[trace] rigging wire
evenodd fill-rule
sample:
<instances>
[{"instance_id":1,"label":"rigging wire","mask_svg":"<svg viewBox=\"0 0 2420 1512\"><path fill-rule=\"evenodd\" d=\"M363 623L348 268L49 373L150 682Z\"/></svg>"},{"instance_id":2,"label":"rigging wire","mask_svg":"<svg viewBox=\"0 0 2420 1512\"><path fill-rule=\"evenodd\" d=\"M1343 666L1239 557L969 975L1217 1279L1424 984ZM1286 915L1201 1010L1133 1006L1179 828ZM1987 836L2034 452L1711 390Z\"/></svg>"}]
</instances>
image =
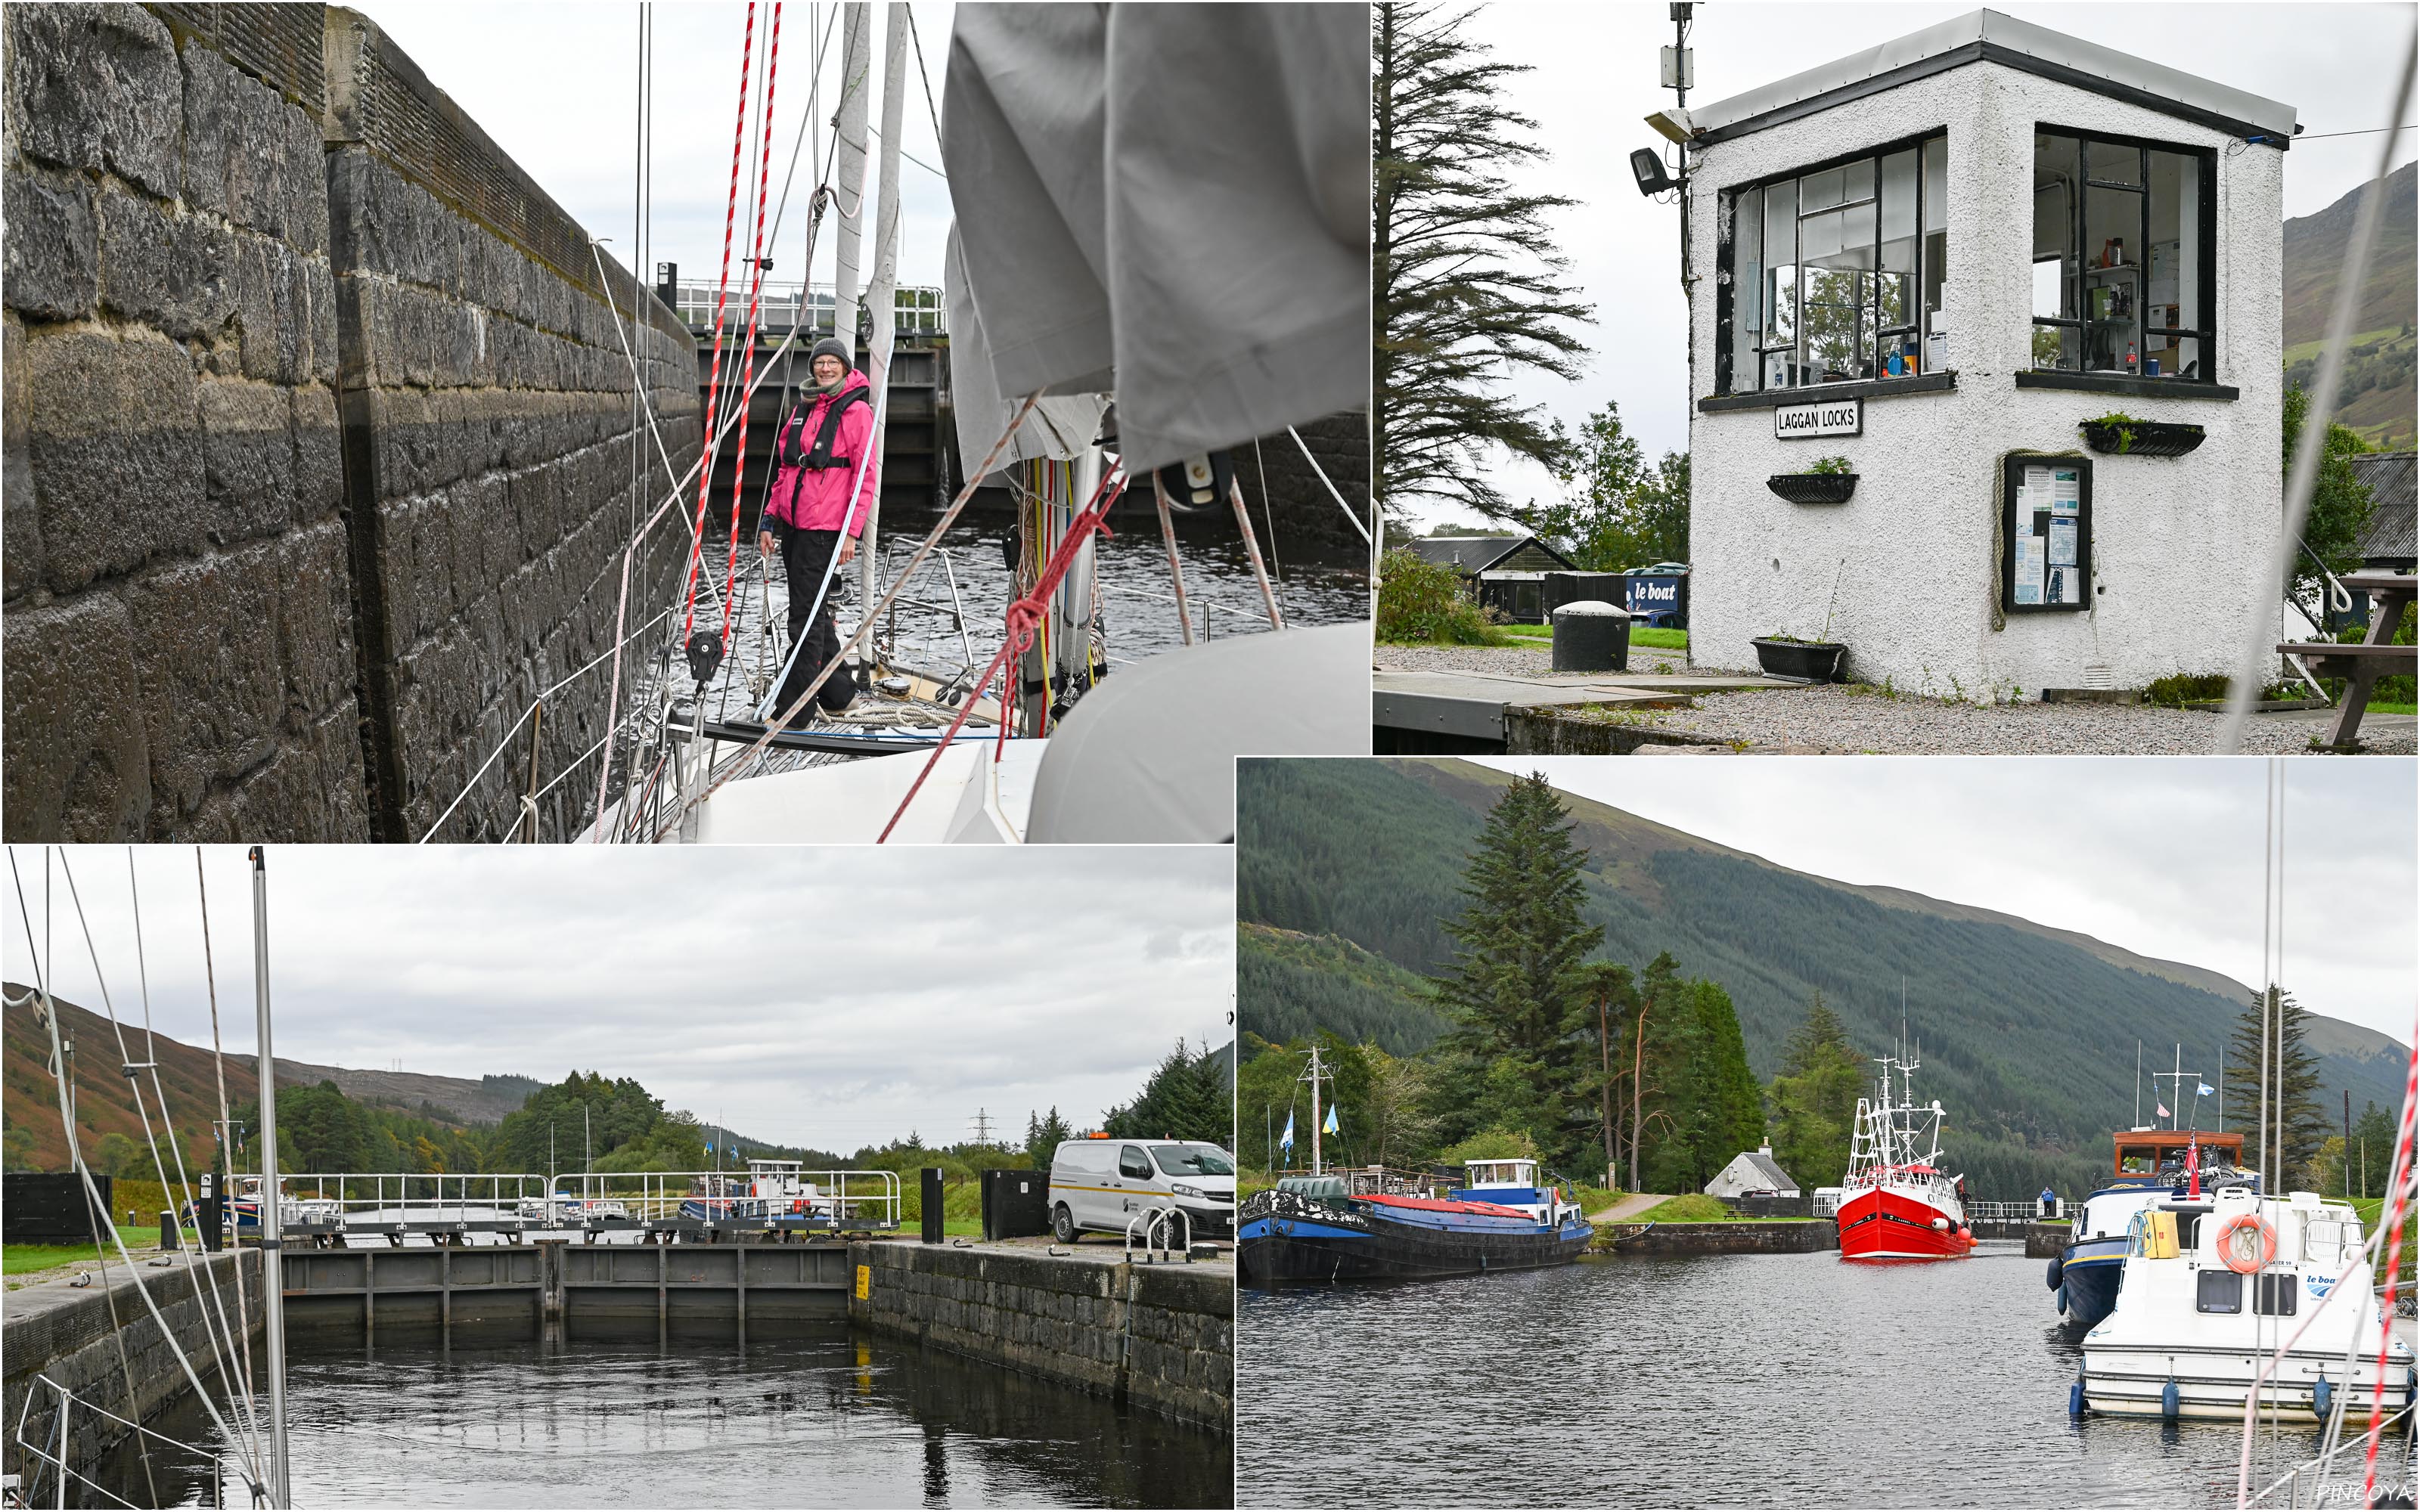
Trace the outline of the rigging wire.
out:
<instances>
[{"instance_id":1,"label":"rigging wire","mask_svg":"<svg viewBox=\"0 0 2420 1512\"><path fill-rule=\"evenodd\" d=\"M220 1120L213 1145L214 1158L232 1173L232 1161L225 1158L226 1140L233 1128L226 1092L225 1064L215 988L214 960L210 941L202 846L194 846L198 903L212 1040L212 1059ZM248 1349L237 1351L237 1363L243 1388L243 1415L251 1434L252 1462L256 1467L264 1460L258 1435L258 1418ZM240 1335L248 1341L251 1335L240 1263L232 1270Z\"/></svg>"},{"instance_id":2,"label":"rigging wire","mask_svg":"<svg viewBox=\"0 0 2420 1512\"><path fill-rule=\"evenodd\" d=\"M59 1109L71 1161L84 1187L87 1202L95 1212L107 1216L76 1134L65 1052L60 1037L57 1007L49 984L54 978L48 949L36 950L23 881L13 849L8 856L31 961L37 973L36 988L42 997ZM208 1393L182 1347L177 1346L156 1302L132 1262L123 1236L113 1223L104 1223L130 1279L185 1376L225 1442L240 1443ZM45 847L45 947L53 923L47 886L51 848ZM265 1490L253 1466L245 1469L256 1499ZM115 1288L107 1290L115 1322ZM105 1259L102 1283L107 1287Z\"/></svg>"}]
</instances>

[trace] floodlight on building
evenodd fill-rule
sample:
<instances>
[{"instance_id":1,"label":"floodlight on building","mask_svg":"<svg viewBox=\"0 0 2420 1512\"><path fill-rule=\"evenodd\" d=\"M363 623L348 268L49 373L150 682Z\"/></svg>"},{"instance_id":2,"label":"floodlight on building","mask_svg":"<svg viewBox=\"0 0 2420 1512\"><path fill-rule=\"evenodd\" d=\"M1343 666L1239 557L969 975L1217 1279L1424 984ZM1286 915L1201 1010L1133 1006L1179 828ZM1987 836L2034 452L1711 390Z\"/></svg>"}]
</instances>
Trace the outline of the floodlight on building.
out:
<instances>
[{"instance_id":1,"label":"floodlight on building","mask_svg":"<svg viewBox=\"0 0 2420 1512\"><path fill-rule=\"evenodd\" d=\"M1631 166L1641 194L1650 197L1665 193L1676 187L1656 149L1642 147L1628 154Z\"/></svg>"},{"instance_id":2,"label":"floodlight on building","mask_svg":"<svg viewBox=\"0 0 2420 1512\"><path fill-rule=\"evenodd\" d=\"M1648 125L1668 140L1676 144L1686 146L1698 132L1687 110L1676 107L1656 112L1645 118Z\"/></svg>"}]
</instances>

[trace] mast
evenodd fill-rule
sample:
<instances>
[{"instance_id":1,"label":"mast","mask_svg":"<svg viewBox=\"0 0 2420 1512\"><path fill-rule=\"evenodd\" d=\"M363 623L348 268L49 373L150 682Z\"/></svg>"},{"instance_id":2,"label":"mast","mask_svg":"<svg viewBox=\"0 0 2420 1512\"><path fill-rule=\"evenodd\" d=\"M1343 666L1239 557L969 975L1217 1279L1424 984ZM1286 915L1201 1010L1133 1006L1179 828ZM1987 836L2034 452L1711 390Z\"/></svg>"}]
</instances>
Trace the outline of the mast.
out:
<instances>
[{"instance_id":1,"label":"mast","mask_svg":"<svg viewBox=\"0 0 2420 1512\"><path fill-rule=\"evenodd\" d=\"M875 270L867 300L872 318L867 375L871 383L888 387L895 344L896 290L900 190L900 134L903 128L908 12L906 5L895 0L887 7L882 117L876 198ZM862 528L859 559L861 603L870 607L879 598L876 566L880 493L878 485ZM879 447L883 439L875 435L870 444ZM863 112L861 92L859 116L861 126Z\"/></svg>"},{"instance_id":2,"label":"mast","mask_svg":"<svg viewBox=\"0 0 2420 1512\"><path fill-rule=\"evenodd\" d=\"M1312 1176L1323 1174L1322 1123L1323 1118L1319 1091L1319 1084L1323 1073L1318 1046L1314 1041L1311 1050L1311 1061L1305 1075L1300 1079L1310 1082L1312 1102L1311 1136L1313 1150Z\"/></svg>"},{"instance_id":3,"label":"mast","mask_svg":"<svg viewBox=\"0 0 2420 1512\"><path fill-rule=\"evenodd\" d=\"M867 125L867 87L870 82L870 40L866 0L849 0L843 10L842 100L838 115L837 174L833 207L837 212L834 295L835 336L848 347L855 362L859 318L859 296Z\"/></svg>"},{"instance_id":4,"label":"mast","mask_svg":"<svg viewBox=\"0 0 2420 1512\"><path fill-rule=\"evenodd\" d=\"M264 848L256 845L250 849L255 913L257 1072L262 1182L259 1246L264 1256L264 1301L267 1381L271 1420L269 1494L272 1507L291 1506L285 1400L285 1343L282 1261L283 1201L278 1162L271 998L269 977Z\"/></svg>"}]
</instances>

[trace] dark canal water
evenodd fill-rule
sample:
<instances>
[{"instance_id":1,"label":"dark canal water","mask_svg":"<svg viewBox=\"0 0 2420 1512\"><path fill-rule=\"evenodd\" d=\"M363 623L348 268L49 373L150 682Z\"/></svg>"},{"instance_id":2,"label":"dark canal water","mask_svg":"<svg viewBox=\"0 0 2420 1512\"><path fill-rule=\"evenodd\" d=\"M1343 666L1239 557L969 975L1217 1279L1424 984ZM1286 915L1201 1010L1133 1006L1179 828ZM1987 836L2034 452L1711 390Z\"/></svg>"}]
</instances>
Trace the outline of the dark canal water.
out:
<instances>
[{"instance_id":1,"label":"dark canal water","mask_svg":"<svg viewBox=\"0 0 2420 1512\"><path fill-rule=\"evenodd\" d=\"M968 513L942 539L949 564L937 552L903 592L904 603L885 618L883 631L907 663L939 671L986 661L999 646L1013 583L1003 548L1015 523L1002 516ZM1112 536L1095 542L1109 654L1113 663L1135 661L1182 645L1168 562L1152 509L1128 499L1111 513ZM1207 600L1209 634L1216 640L1266 630L1265 612L1250 563L1230 516L1188 517L1180 526L1179 542L1191 625L1199 638ZM1370 619L1370 589L1366 563L1287 559L1281 539L1275 584L1280 609L1289 625L1306 626ZM763 641L758 632L768 600L773 622L786 613L787 587L777 563L766 583L763 569L745 571L757 560L752 539L741 542L742 594L735 655L708 687L709 709L729 717L742 715L749 698L743 675L726 702L723 689ZM886 507L882 527L886 584L904 568L939 514ZM856 564L835 574L843 627L853 626L859 616ZM950 575L954 574L967 625L965 644L953 625ZM728 541L711 539L706 556L720 584Z\"/></svg>"},{"instance_id":2,"label":"dark canal water","mask_svg":"<svg viewBox=\"0 0 2420 1512\"><path fill-rule=\"evenodd\" d=\"M1240 1504L1324 1504L1910 1506L2233 1506L2241 1429L2067 1417L2081 1334L2057 1323L2040 1261L2024 1258L2020 1244L1988 1242L1964 1260L1889 1266L1844 1263L1835 1255L1595 1258L1557 1270L1382 1287L1246 1290L1238 1301L1237 1498ZM2255 1449L2255 1489L2317 1452L2317 1432L2280 1434L2274 1458ZM2386 1458L2409 1477L2400 1444Z\"/></svg>"},{"instance_id":3,"label":"dark canal water","mask_svg":"<svg viewBox=\"0 0 2420 1512\"><path fill-rule=\"evenodd\" d=\"M289 1359L288 1406L296 1506L640 1507L1224 1506L1232 1504L1232 1440L1033 1378L866 1334L837 1321L782 1343L675 1342L672 1350L580 1340L551 1348L526 1343L335 1351L318 1345ZM163 1504L209 1504L209 1468L154 1447L152 1472ZM147 1505L143 1467L123 1450L99 1477L114 1493ZM206 1416L188 1401L159 1430L189 1443L213 1443ZM248 1505L239 1482L228 1487L228 1505Z\"/></svg>"}]
</instances>

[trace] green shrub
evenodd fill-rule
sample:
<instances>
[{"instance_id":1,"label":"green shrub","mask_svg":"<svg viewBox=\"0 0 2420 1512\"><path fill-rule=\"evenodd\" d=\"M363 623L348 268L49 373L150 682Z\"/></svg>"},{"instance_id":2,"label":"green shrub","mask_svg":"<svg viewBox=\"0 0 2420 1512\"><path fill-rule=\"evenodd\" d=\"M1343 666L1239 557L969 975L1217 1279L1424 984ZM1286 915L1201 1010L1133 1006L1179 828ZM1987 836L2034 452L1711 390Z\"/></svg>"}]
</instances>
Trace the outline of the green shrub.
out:
<instances>
[{"instance_id":1,"label":"green shrub","mask_svg":"<svg viewBox=\"0 0 2420 1512\"><path fill-rule=\"evenodd\" d=\"M2415 679L2408 674L2382 677L2374 685L2370 702L2373 708L2381 704L2404 705L2413 703L2415 697ZM2410 645L2414 642L2415 609L2408 607L2392 640L2395 644ZM2352 643L2364 640L2367 633L2366 626L2347 626L2336 634L2339 643ZM2340 699L2345 687L2344 679L2322 679L2322 684L2333 699Z\"/></svg>"},{"instance_id":2,"label":"green shrub","mask_svg":"<svg viewBox=\"0 0 2420 1512\"><path fill-rule=\"evenodd\" d=\"M2177 673L2152 681L2144 690L2144 702L2165 707L2186 707L2200 703L2223 702L2227 696L2231 679L2222 673ZM2288 700L2305 696L2307 690L2281 681L2265 686L2260 694L2262 700Z\"/></svg>"},{"instance_id":3,"label":"green shrub","mask_svg":"<svg viewBox=\"0 0 2420 1512\"><path fill-rule=\"evenodd\" d=\"M1833 455L1818 458L1807 471L1809 474L1830 476L1846 475L1852 471L1852 463L1843 455Z\"/></svg>"},{"instance_id":4,"label":"green shrub","mask_svg":"<svg viewBox=\"0 0 2420 1512\"><path fill-rule=\"evenodd\" d=\"M1391 550L1383 559L1378 596L1376 636L1382 641L1485 645L1505 643L1506 637L1489 623L1486 613L1471 595L1458 573L1450 566L1429 563L1411 551Z\"/></svg>"}]
</instances>

